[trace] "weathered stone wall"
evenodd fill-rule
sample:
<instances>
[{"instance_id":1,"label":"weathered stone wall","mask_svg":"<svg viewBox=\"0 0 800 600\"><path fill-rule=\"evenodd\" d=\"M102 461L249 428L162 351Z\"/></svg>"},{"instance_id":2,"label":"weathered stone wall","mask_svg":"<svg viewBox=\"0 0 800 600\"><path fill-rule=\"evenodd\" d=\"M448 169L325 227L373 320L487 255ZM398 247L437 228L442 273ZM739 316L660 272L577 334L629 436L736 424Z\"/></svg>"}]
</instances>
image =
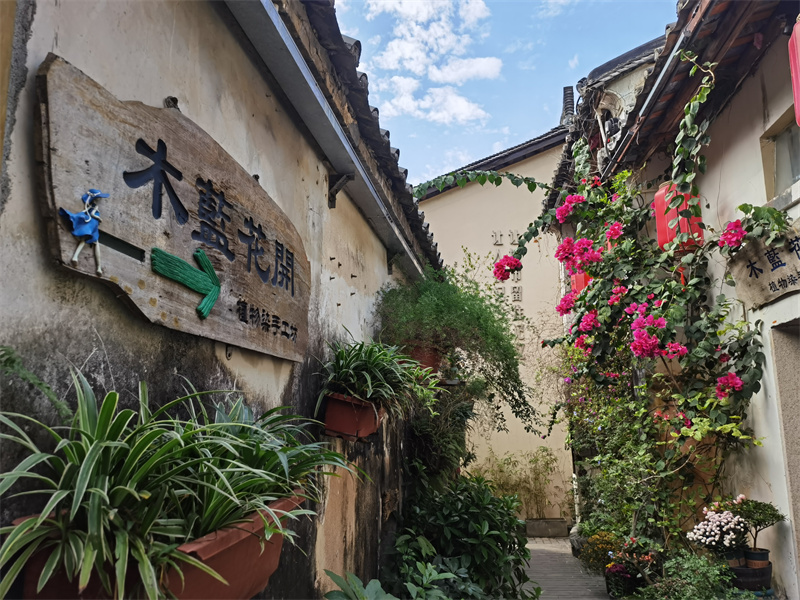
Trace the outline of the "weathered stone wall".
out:
<instances>
[{"instance_id":1,"label":"weathered stone wall","mask_svg":"<svg viewBox=\"0 0 800 600\"><path fill-rule=\"evenodd\" d=\"M370 336L375 292L388 281L386 250L345 193L340 193L335 210L327 206L328 176L324 162L269 84L262 64L248 54L226 9L208 3L151 1L72 2L20 0L14 44L10 89L0 208L0 261L2 267L0 344L13 346L23 357L27 367L53 386L59 397L71 400L69 369L79 367L99 394L112 389L120 391L123 403L133 407L138 380L146 380L154 402L162 403L181 394L185 378L199 389L241 389L258 411L280 405L291 405L295 411L312 416L318 391L317 358L326 354L325 340L346 337L345 327L358 339ZM294 363L153 325L135 316L98 280L79 279L52 262L35 196L37 169L34 158L34 75L49 51L61 56L122 100L134 100L160 107L167 96L176 96L180 110L209 134L250 173L258 174L260 183L298 229L311 264L308 353L303 363ZM311 598L330 586L322 570L353 571L366 578L376 576L382 524L397 507L399 435L386 424L374 443L366 445L331 441L372 478L356 481L348 475L331 479L319 518L302 521L296 549L288 546L281 562L290 569L279 571L265 594L272 597ZM37 392L4 380L1 385L2 408L53 420L53 412ZM0 514L3 524L36 506L4 503ZM5 470L13 465L19 454L4 446L0 454L0 466Z\"/></svg>"}]
</instances>

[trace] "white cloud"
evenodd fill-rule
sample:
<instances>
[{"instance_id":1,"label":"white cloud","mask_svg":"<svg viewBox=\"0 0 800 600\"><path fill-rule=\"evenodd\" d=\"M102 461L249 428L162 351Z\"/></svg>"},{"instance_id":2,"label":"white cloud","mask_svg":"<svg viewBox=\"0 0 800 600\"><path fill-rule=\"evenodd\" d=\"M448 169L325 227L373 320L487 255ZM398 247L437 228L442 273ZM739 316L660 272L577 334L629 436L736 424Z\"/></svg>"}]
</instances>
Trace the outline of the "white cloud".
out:
<instances>
[{"instance_id":1,"label":"white cloud","mask_svg":"<svg viewBox=\"0 0 800 600\"><path fill-rule=\"evenodd\" d=\"M534 46L534 41L530 40L516 39L505 48L503 52L508 53L526 52L532 50Z\"/></svg>"},{"instance_id":2,"label":"white cloud","mask_svg":"<svg viewBox=\"0 0 800 600\"><path fill-rule=\"evenodd\" d=\"M485 0L365 0L366 18L370 20L387 14L393 22L390 34L376 40L376 52L369 62L376 71L370 87L378 92L382 92L381 117L407 115L444 125L463 124L486 120L489 116L480 106L451 87L472 79L493 79L500 76L502 61L495 57L466 58L466 54L479 27L485 31L484 23L491 13ZM422 82L426 74L428 78L424 86ZM441 85L428 88L429 83Z\"/></svg>"},{"instance_id":3,"label":"white cloud","mask_svg":"<svg viewBox=\"0 0 800 600\"><path fill-rule=\"evenodd\" d=\"M463 148L454 148L446 151L439 161L433 164L429 163L425 165L425 169L420 177L410 174L410 183L417 184L423 181L427 181L435 177L452 171L460 167L467 165L475 160L474 156L467 150Z\"/></svg>"},{"instance_id":4,"label":"white cloud","mask_svg":"<svg viewBox=\"0 0 800 600\"><path fill-rule=\"evenodd\" d=\"M423 1L417 0L367 0L366 5L367 10L366 19L371 20L383 13L391 14L404 21L410 21L420 23L425 23L443 12L452 13L452 0L446 0Z\"/></svg>"},{"instance_id":5,"label":"white cloud","mask_svg":"<svg viewBox=\"0 0 800 600\"><path fill-rule=\"evenodd\" d=\"M506 147L504 143L500 141L497 141L493 143L492 148L492 152L496 154L497 153L501 151Z\"/></svg>"},{"instance_id":6,"label":"white cloud","mask_svg":"<svg viewBox=\"0 0 800 600\"><path fill-rule=\"evenodd\" d=\"M540 7L536 14L537 17L542 18L547 18L554 17L562 13L567 6L576 0L542 0L540 3Z\"/></svg>"},{"instance_id":7,"label":"white cloud","mask_svg":"<svg viewBox=\"0 0 800 600\"><path fill-rule=\"evenodd\" d=\"M465 59L455 58L451 59L440 68L435 65L431 65L428 70L428 76L430 80L437 83L460 84L471 79L495 79L499 77L503 62L497 57L484 57L482 58L469 58Z\"/></svg>"},{"instance_id":8,"label":"white cloud","mask_svg":"<svg viewBox=\"0 0 800 600\"><path fill-rule=\"evenodd\" d=\"M453 123L464 124L477 120L485 120L490 116L477 104L462 96L453 87L431 88L419 104L427 113L425 118L433 122L449 125Z\"/></svg>"},{"instance_id":9,"label":"white cloud","mask_svg":"<svg viewBox=\"0 0 800 600\"><path fill-rule=\"evenodd\" d=\"M417 95L421 85L420 81L410 77L395 76L380 85L381 89L391 89L393 97L380 106L381 117L388 118L405 115L445 125L458 124L462 125L475 121L485 121L489 116L479 105L459 94L455 88L448 86L431 88L421 95Z\"/></svg>"},{"instance_id":10,"label":"white cloud","mask_svg":"<svg viewBox=\"0 0 800 600\"><path fill-rule=\"evenodd\" d=\"M574 69L578 66L579 62L579 59L578 54L575 54L573 58L568 61L568 64L570 69Z\"/></svg>"},{"instance_id":11,"label":"white cloud","mask_svg":"<svg viewBox=\"0 0 800 600\"><path fill-rule=\"evenodd\" d=\"M374 45L376 46L380 44L381 40L382 39L380 35L375 35L367 40L368 45Z\"/></svg>"},{"instance_id":12,"label":"white cloud","mask_svg":"<svg viewBox=\"0 0 800 600\"><path fill-rule=\"evenodd\" d=\"M479 21L488 17L490 13L489 9L483 0L460 0L458 11L459 15L463 21L463 27L467 28L471 28L478 24Z\"/></svg>"}]
</instances>

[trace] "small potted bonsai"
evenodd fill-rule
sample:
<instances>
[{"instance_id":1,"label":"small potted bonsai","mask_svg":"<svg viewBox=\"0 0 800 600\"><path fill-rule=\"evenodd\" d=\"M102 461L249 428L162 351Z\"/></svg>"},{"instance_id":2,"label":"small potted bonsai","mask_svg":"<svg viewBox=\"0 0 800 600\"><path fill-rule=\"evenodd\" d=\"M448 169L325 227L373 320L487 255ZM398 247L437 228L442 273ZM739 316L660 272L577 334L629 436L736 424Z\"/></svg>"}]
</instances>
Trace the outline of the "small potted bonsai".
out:
<instances>
[{"instance_id":1,"label":"small potted bonsai","mask_svg":"<svg viewBox=\"0 0 800 600\"><path fill-rule=\"evenodd\" d=\"M735 510L748 524L753 542L752 548L745 549L745 557L748 568L765 568L769 566L769 549L758 548L757 537L760 532L776 524L785 520L785 517L772 503L748 499L741 496L742 500Z\"/></svg>"},{"instance_id":2,"label":"small potted bonsai","mask_svg":"<svg viewBox=\"0 0 800 600\"><path fill-rule=\"evenodd\" d=\"M401 353L400 348L374 341L364 342L353 342L348 344L337 342L329 343L333 358L322 365L323 382L316 409L318 414L323 402L327 399L325 414L325 433L353 441L370 435L376 431L387 412L401 418L409 414L417 407L431 408L435 400L435 394L440 388L430 369L422 368L418 362Z\"/></svg>"}]
</instances>

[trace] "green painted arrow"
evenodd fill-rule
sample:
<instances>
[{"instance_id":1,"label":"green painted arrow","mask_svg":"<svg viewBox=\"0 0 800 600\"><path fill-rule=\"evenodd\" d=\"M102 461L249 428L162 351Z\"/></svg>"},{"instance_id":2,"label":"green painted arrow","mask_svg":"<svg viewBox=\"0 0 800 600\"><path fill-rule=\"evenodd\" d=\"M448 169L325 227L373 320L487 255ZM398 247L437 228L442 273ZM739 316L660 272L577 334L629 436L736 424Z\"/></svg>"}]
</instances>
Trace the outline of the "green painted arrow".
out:
<instances>
[{"instance_id":1,"label":"green painted arrow","mask_svg":"<svg viewBox=\"0 0 800 600\"><path fill-rule=\"evenodd\" d=\"M196 309L201 320L207 318L220 294L221 283L208 257L202 249L197 249L193 255L200 268L198 269L182 259L158 248L152 248L151 261L152 271L176 281L205 296Z\"/></svg>"}]
</instances>

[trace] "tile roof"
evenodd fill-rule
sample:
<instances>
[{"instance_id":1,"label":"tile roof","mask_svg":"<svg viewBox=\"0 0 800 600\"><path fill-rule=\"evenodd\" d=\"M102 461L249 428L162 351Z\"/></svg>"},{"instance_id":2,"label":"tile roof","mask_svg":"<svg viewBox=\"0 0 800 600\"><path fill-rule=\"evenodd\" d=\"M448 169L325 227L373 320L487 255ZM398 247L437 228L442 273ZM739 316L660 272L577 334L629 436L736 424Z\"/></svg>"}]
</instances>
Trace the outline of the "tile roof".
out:
<instances>
[{"instance_id":1,"label":"tile roof","mask_svg":"<svg viewBox=\"0 0 800 600\"><path fill-rule=\"evenodd\" d=\"M413 188L407 182L408 170L398 165L400 150L390 145L390 132L380 127L379 110L369 104L369 83L367 74L358 71L362 44L358 40L342 35L336 17L333 0L300 0L319 44L325 51L334 71L335 78L343 91L348 105L337 116L356 147L365 148L376 176L383 178L387 192L398 219L404 220L426 259L437 269L443 265L437 245L412 194ZM313 60L309 62L324 90L329 84L315 66Z\"/></svg>"}]
</instances>

